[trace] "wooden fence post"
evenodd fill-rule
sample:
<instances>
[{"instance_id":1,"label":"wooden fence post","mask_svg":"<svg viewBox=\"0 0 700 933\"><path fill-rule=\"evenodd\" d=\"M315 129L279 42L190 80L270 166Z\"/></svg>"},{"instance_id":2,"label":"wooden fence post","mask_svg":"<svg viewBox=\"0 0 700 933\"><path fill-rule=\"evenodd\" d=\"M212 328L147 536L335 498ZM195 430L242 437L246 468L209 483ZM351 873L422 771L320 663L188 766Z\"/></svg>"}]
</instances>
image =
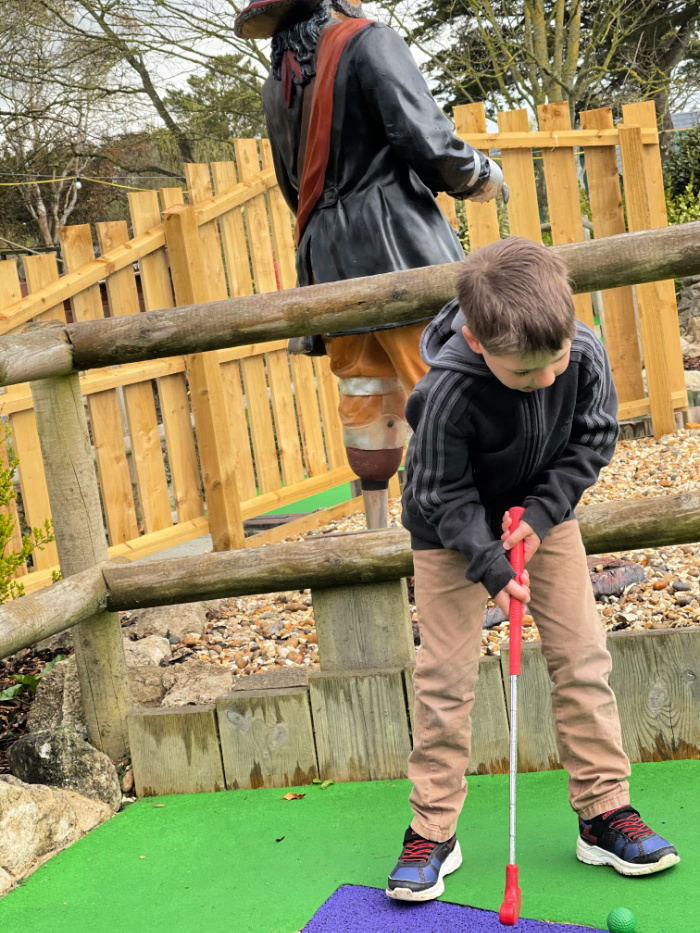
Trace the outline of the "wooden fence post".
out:
<instances>
[{"instance_id":1,"label":"wooden fence post","mask_svg":"<svg viewBox=\"0 0 700 933\"><path fill-rule=\"evenodd\" d=\"M312 589L312 597L321 665L323 672L412 667L415 662L415 652L405 579L386 582Z\"/></svg>"},{"instance_id":2,"label":"wooden fence post","mask_svg":"<svg viewBox=\"0 0 700 933\"><path fill-rule=\"evenodd\" d=\"M204 515L204 507L194 433L191 422L186 378L183 371L157 379L157 386L166 441L167 453L177 513L179 522L186 522ZM139 259L140 278L145 309L151 311L175 306L165 248L161 248ZM162 222L157 192L153 191L130 192L128 196L134 234L138 237Z\"/></svg>"},{"instance_id":3,"label":"wooden fence post","mask_svg":"<svg viewBox=\"0 0 700 933\"><path fill-rule=\"evenodd\" d=\"M532 147L524 147L520 149L503 149L501 153L504 176L510 190L510 198L507 206L510 234L527 237L538 243L542 242L540 219ZM512 110L497 113L499 132L529 132L529 122L527 109Z\"/></svg>"},{"instance_id":4,"label":"wooden fence post","mask_svg":"<svg viewBox=\"0 0 700 933\"><path fill-rule=\"evenodd\" d=\"M549 149L543 148L542 152L553 243L555 245L583 241L584 237L581 214L578 179L573 149L569 147ZM555 131L572 129L568 102L563 101L538 106L539 125L541 130ZM591 298L589 292L573 296L577 318L592 328L594 321Z\"/></svg>"},{"instance_id":5,"label":"wooden fence post","mask_svg":"<svg viewBox=\"0 0 700 933\"><path fill-rule=\"evenodd\" d=\"M139 532L130 472L127 459L117 389L110 389L103 392L89 394L87 402L101 491L110 544L114 545L138 538ZM69 272L74 272L95 258L90 225L85 224L61 227L62 252ZM92 285L74 296L71 301L75 321L99 320L105 317L99 285Z\"/></svg>"},{"instance_id":6,"label":"wooden fence post","mask_svg":"<svg viewBox=\"0 0 700 933\"><path fill-rule=\"evenodd\" d=\"M642 366L633 289L628 287L605 290L602 294L604 314L604 330L606 349L610 360L613 377L620 402L635 401L644 397ZM614 147L587 146L584 150L594 235L598 238L626 233L616 151ZM584 129L613 129L613 117L610 107L580 113L581 124Z\"/></svg>"},{"instance_id":7,"label":"wooden fence post","mask_svg":"<svg viewBox=\"0 0 700 933\"><path fill-rule=\"evenodd\" d=\"M495 200L484 203L478 203L466 199L465 206L469 236L470 249L474 250L500 239L500 232L497 208ZM477 134L486 133L486 121L484 104L480 102L475 104L462 105L454 108L454 114L456 130L459 136L463 138L468 138L470 134ZM482 150L484 154L488 156L488 150Z\"/></svg>"},{"instance_id":8,"label":"wooden fence post","mask_svg":"<svg viewBox=\"0 0 700 933\"><path fill-rule=\"evenodd\" d=\"M215 551L246 547L233 456L233 439L218 359L215 353L187 355L186 362L200 458L206 494L209 523ZM193 207L177 205L166 210L163 216L166 241L168 246L175 297L178 304L183 305L209 301L206 275L198 229Z\"/></svg>"},{"instance_id":9,"label":"wooden fence post","mask_svg":"<svg viewBox=\"0 0 700 933\"><path fill-rule=\"evenodd\" d=\"M676 430L667 351L661 313L661 299L657 282L636 286L637 301L652 421L656 439ZM649 199L644 171L641 127L634 125L627 126L620 124L618 128L622 161L628 224L629 232L649 229L651 225Z\"/></svg>"},{"instance_id":10,"label":"wooden fence post","mask_svg":"<svg viewBox=\"0 0 700 933\"><path fill-rule=\"evenodd\" d=\"M682 351L680 341L677 305L674 281L671 279L657 282L656 286L660 299L660 313L667 351L671 391L685 393L687 397ZM659 142L657 136L654 143L643 143L643 166L649 200L650 224L654 229L668 226L664 181ZM657 129L657 121L654 101L645 101L623 105L623 120L627 123L640 125L642 129Z\"/></svg>"},{"instance_id":11,"label":"wooden fence post","mask_svg":"<svg viewBox=\"0 0 700 933\"><path fill-rule=\"evenodd\" d=\"M31 409L10 414L8 418L12 435L11 444L20 461L19 476L26 522L29 527L43 526L44 520L51 517L49 500L45 477L41 466L39 442L34 413ZM29 292L59 278L55 256L47 254L41 257L26 257L24 261ZM22 296L16 261L11 260L0 263L0 312ZM34 569L41 570L54 566L58 561L58 554L54 543L50 543L42 550L36 550L33 555ZM4 401L21 387L4 390ZM19 547L21 547L21 529L18 520L14 531L19 535ZM65 320L62 306L53 317ZM18 549L16 537L14 546Z\"/></svg>"},{"instance_id":12,"label":"wooden fence post","mask_svg":"<svg viewBox=\"0 0 700 933\"><path fill-rule=\"evenodd\" d=\"M137 484L140 512L145 533L149 533L173 526L164 460L161 445L157 415L152 383L148 381L124 386L123 393L132 451L132 461ZM140 309L135 274L131 266L114 273L106 278L106 287L111 313L115 317L127 314L138 314ZM126 221L111 221L96 224L97 235L102 255L129 241Z\"/></svg>"},{"instance_id":13,"label":"wooden fence post","mask_svg":"<svg viewBox=\"0 0 700 933\"><path fill-rule=\"evenodd\" d=\"M78 374L74 374L32 382L31 386L53 519L53 525L63 577L68 577L109 559L100 500ZM101 612L74 628L76 662L89 741L112 758L122 758L128 751L126 719L132 704L118 613Z\"/></svg>"}]
</instances>

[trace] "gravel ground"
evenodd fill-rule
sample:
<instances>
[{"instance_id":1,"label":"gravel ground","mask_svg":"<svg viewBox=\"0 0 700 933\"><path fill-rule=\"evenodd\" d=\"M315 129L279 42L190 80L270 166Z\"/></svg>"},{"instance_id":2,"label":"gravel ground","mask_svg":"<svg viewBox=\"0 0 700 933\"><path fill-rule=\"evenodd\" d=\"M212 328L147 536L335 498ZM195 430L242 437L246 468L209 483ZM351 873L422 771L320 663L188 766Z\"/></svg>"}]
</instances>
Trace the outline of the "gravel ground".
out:
<instances>
[{"instance_id":1,"label":"gravel ground","mask_svg":"<svg viewBox=\"0 0 700 933\"><path fill-rule=\"evenodd\" d=\"M231 599L221 610L221 615L201 637L191 636L182 644L173 646L173 658L198 657L233 669L242 676L280 666L303 665L318 668L318 652L311 600L308 592L295 591L263 596ZM596 604L607 631L678 627L700 624L700 546L692 545L635 551L613 555L642 564L647 582L630 586L621 597L602 598ZM587 505L616 499L666 495L696 488L700 479L700 429L692 428L660 439L642 438L620 442L614 460L601 474L598 483L587 492L582 501ZM308 534L315 536L364 529L363 513L355 513ZM482 654L499 654L501 642L508 638L509 624L503 623L483 632ZM523 636L526 641L539 640L539 635L532 616L525 616ZM400 525L400 501L395 499L390 505L390 525ZM306 536L296 535L285 540L299 540ZM412 605L413 622L417 623L416 610Z\"/></svg>"},{"instance_id":2,"label":"gravel ground","mask_svg":"<svg viewBox=\"0 0 700 933\"><path fill-rule=\"evenodd\" d=\"M171 662L197 658L230 668L240 676L287 666L319 667L317 639L309 591L283 593L232 599L224 603L201 635L193 633L172 646ZM596 604L606 631L651 629L700 625L700 544L641 550L613 555L642 564L647 581L630 586L621 597L601 598ZM620 442L613 463L601 473L598 483L584 495L584 504L597 503L616 499L666 495L697 488L700 477L700 425L656 441L644 438ZM0 773L7 770L6 747L24 732L26 715L33 696L27 689L14 699L0 703ZM0 691L16 683L13 674L39 673L54 654L28 650L0 664ZM507 622L483 632L482 654L499 654L501 643L509 637ZM356 531L364 528L364 516L359 513L333 522L309 535ZM540 639L533 619L526 615L523 635L526 642ZM400 525L400 501L390 503L390 524ZM414 632L418 631L416 612L412 605ZM286 540L300 540L303 536L293 536ZM600 555L601 564L610 555Z\"/></svg>"}]
</instances>

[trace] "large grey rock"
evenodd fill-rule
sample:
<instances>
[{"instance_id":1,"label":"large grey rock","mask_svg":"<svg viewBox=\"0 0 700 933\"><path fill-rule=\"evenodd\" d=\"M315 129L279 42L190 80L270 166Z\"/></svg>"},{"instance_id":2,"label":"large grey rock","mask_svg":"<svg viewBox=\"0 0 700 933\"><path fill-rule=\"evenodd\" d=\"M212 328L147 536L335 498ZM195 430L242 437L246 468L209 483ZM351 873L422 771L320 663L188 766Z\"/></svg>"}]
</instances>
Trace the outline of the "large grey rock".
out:
<instances>
[{"instance_id":1,"label":"large grey rock","mask_svg":"<svg viewBox=\"0 0 700 933\"><path fill-rule=\"evenodd\" d=\"M135 706L146 707L159 707L166 692L162 682L163 669L152 665L145 665L137 667L128 667L128 675L131 691Z\"/></svg>"},{"instance_id":2,"label":"large grey rock","mask_svg":"<svg viewBox=\"0 0 700 933\"><path fill-rule=\"evenodd\" d=\"M208 614L211 610L210 604L202 603L192 603L179 605L151 608L133 611L128 614L123 630L124 634L130 637L136 636L142 638L148 635L156 635L166 638L172 636L183 637L186 633L194 632L201 633L204 629L208 620Z\"/></svg>"},{"instance_id":3,"label":"large grey rock","mask_svg":"<svg viewBox=\"0 0 700 933\"><path fill-rule=\"evenodd\" d=\"M231 691L233 686L234 676L230 669L216 666L204 661L192 660L164 669L162 680L166 693L161 705L165 707L192 705L207 705L213 703L216 698Z\"/></svg>"},{"instance_id":4,"label":"large grey rock","mask_svg":"<svg viewBox=\"0 0 700 933\"><path fill-rule=\"evenodd\" d=\"M87 738L87 729L83 712L75 657L73 656L59 663L41 678L36 696L32 702L27 718L27 728L29 732L36 732L47 729L52 730L64 727L74 732L83 738Z\"/></svg>"},{"instance_id":5,"label":"large grey rock","mask_svg":"<svg viewBox=\"0 0 700 933\"><path fill-rule=\"evenodd\" d=\"M68 655L68 651L74 647L74 642L72 629L68 629L60 632L38 642L35 647L37 651L50 650L62 651Z\"/></svg>"},{"instance_id":6,"label":"large grey rock","mask_svg":"<svg viewBox=\"0 0 700 933\"><path fill-rule=\"evenodd\" d=\"M94 800L100 800L107 804L116 812L121 804L121 790L115 766L107 755L99 751L71 731L60 729L26 734L13 744L8 751L8 760L12 774L28 784L41 784L72 791Z\"/></svg>"},{"instance_id":7,"label":"large grey rock","mask_svg":"<svg viewBox=\"0 0 700 933\"><path fill-rule=\"evenodd\" d=\"M170 644L167 638L157 635L151 635L137 641L132 641L128 638L123 639L126 658L128 667L140 667L150 664L157 666L163 658L170 658L171 654Z\"/></svg>"},{"instance_id":8,"label":"large grey rock","mask_svg":"<svg viewBox=\"0 0 700 933\"><path fill-rule=\"evenodd\" d=\"M9 775L0 775L0 897L55 853L111 817L112 809L103 802L88 799L72 792L49 788L43 785L27 784Z\"/></svg>"},{"instance_id":9,"label":"large grey rock","mask_svg":"<svg viewBox=\"0 0 700 933\"><path fill-rule=\"evenodd\" d=\"M48 729L53 730L64 727L75 732L83 738L87 738L87 730L83 712L75 657L59 663L41 679L36 695L30 707L27 719L27 731L33 733ZM155 662L128 667L129 682L135 706L158 707L165 693L162 683L162 669ZM167 640L154 636L157 649L153 649L153 642L148 638L132 644L138 645L148 642L147 654L160 659L164 645L168 645L168 656L171 652ZM140 651L127 654L127 663L140 660Z\"/></svg>"},{"instance_id":10,"label":"large grey rock","mask_svg":"<svg viewBox=\"0 0 700 933\"><path fill-rule=\"evenodd\" d=\"M697 342L700 336L696 332L696 322L700 315L700 276L692 276L681 279L681 289L678 295L677 304L680 329L683 335L688 335L693 342Z\"/></svg>"}]
</instances>

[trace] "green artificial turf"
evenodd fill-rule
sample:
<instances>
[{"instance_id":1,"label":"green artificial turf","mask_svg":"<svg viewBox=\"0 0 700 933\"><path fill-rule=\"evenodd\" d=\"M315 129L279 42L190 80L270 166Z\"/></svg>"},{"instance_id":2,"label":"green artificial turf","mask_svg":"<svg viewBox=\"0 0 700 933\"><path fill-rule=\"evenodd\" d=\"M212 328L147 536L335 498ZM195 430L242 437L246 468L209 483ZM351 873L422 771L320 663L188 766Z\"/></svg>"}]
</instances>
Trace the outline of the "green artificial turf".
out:
<instances>
[{"instance_id":1,"label":"green artificial turf","mask_svg":"<svg viewBox=\"0 0 700 933\"><path fill-rule=\"evenodd\" d=\"M353 499L351 484L347 483L341 485L266 513L265 516L273 516L279 514L294 514L299 513L306 514L321 509L325 509Z\"/></svg>"},{"instance_id":2,"label":"green artificial turf","mask_svg":"<svg viewBox=\"0 0 700 933\"><path fill-rule=\"evenodd\" d=\"M293 933L301 928L339 885L346 883L382 887L400 851L403 832L409 821L408 781L389 781L300 788L303 800L283 800L283 790L242 791L143 799L51 860L0 902L0 931L32 928L33 933L109 933ZM518 802L518 860L523 897L522 916L604 927L608 912L616 906L628 906L637 916L637 933L696 933L700 925L700 874L698 858L700 815L700 761L635 765L633 769L633 801L647 821L676 844L683 859L679 866L658 875L626 880L611 869L583 866L575 858L576 821L568 808L564 771L520 775ZM465 860L461 869L447 880L446 900L496 910L502 901L508 848L508 776L473 777L458 831Z\"/></svg>"}]
</instances>

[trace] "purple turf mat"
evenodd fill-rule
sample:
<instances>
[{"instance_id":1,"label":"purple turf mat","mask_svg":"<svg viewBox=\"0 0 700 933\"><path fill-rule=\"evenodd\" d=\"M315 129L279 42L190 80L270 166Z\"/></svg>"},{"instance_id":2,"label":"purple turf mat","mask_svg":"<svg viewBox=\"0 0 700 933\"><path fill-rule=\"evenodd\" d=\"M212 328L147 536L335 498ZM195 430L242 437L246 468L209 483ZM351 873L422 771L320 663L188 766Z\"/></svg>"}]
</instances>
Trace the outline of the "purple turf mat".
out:
<instances>
[{"instance_id":1,"label":"purple turf mat","mask_svg":"<svg viewBox=\"0 0 700 933\"><path fill-rule=\"evenodd\" d=\"M359 886L343 885L323 904L301 933L414 933L418 930L422 933L503 933L507 928L500 925L498 913L439 901L432 901L421 904L409 904L393 901L386 896L383 890ZM513 929L517 933L605 933L592 928L527 919L521 919Z\"/></svg>"}]
</instances>

